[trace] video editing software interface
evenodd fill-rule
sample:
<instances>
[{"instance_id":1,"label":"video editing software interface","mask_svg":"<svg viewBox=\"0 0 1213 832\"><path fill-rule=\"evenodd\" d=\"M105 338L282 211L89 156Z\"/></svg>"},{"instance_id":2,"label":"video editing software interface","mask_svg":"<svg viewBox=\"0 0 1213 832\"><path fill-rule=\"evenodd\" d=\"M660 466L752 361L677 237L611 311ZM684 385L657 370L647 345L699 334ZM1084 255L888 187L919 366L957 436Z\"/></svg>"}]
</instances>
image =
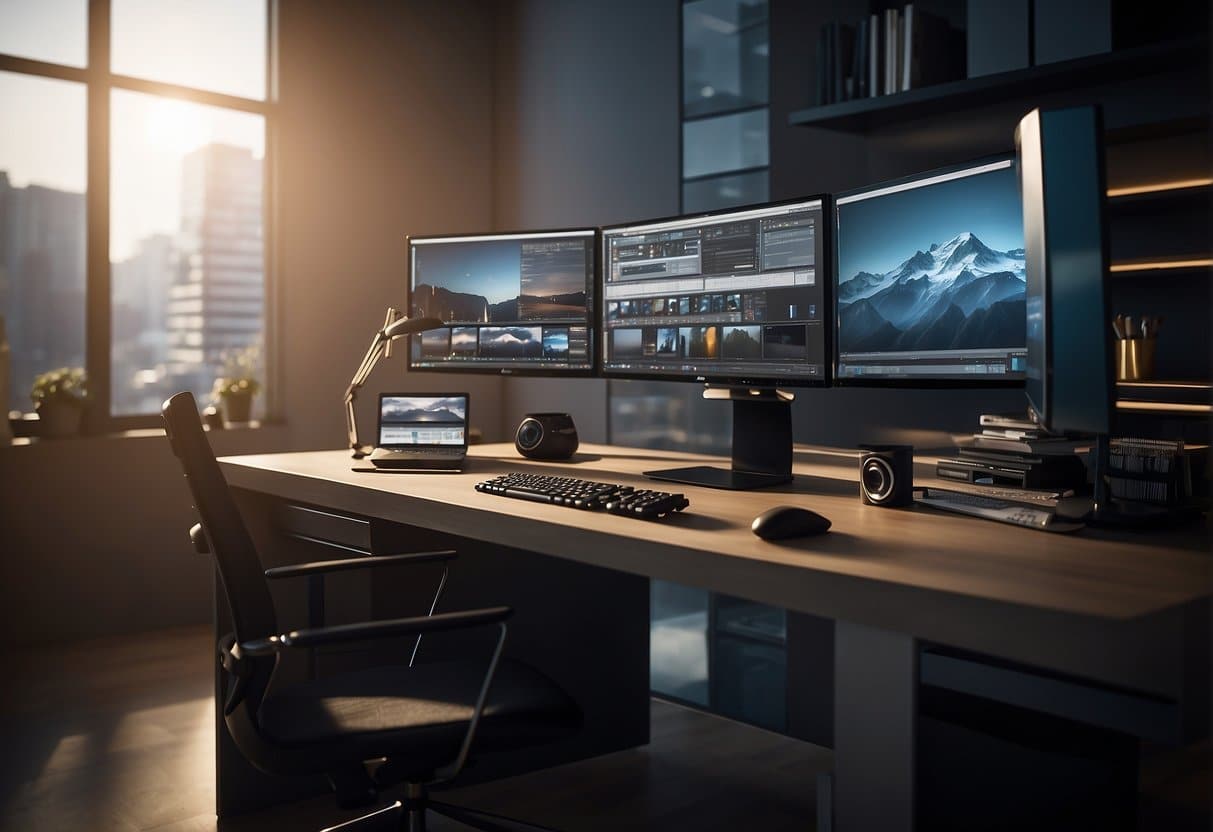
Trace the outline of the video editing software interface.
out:
<instances>
[{"instance_id":1,"label":"video editing software interface","mask_svg":"<svg viewBox=\"0 0 1213 832\"><path fill-rule=\"evenodd\" d=\"M821 199L805 201L603 230L603 370L609 373L711 378L825 380L826 329L822 261L823 212Z\"/></svg>"},{"instance_id":2,"label":"video editing software interface","mask_svg":"<svg viewBox=\"0 0 1213 832\"><path fill-rule=\"evenodd\" d=\"M380 399L378 447L437 446L466 446L467 396L403 396L383 394Z\"/></svg>"},{"instance_id":3,"label":"video editing software interface","mask_svg":"<svg viewBox=\"0 0 1213 832\"><path fill-rule=\"evenodd\" d=\"M590 371L593 367L592 336L595 230L433 238L411 238L409 244L411 315L436 317L451 324L447 327L413 336L409 368L496 371Z\"/></svg>"},{"instance_id":4,"label":"video editing software interface","mask_svg":"<svg viewBox=\"0 0 1213 832\"><path fill-rule=\"evenodd\" d=\"M1024 377L1026 349L1025 261L1022 207L1014 161L1006 159L843 195L836 199L837 268L835 290L837 345L836 378L863 380L1018 380Z\"/></svg>"}]
</instances>

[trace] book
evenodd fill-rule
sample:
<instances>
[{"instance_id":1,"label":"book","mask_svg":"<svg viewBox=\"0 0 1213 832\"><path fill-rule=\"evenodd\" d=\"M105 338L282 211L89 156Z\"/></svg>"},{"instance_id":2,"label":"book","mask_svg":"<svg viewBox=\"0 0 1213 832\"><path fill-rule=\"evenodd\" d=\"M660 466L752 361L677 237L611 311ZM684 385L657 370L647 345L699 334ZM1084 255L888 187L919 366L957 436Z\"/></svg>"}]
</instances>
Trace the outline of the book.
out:
<instances>
[{"instance_id":1,"label":"book","mask_svg":"<svg viewBox=\"0 0 1213 832\"><path fill-rule=\"evenodd\" d=\"M898 90L903 91L911 90L911 59L915 51L914 24L916 19L914 3L910 3L905 5L902 11L902 23L900 33L902 42L900 60L898 65L899 73L899 79Z\"/></svg>"},{"instance_id":2,"label":"book","mask_svg":"<svg viewBox=\"0 0 1213 832\"><path fill-rule=\"evenodd\" d=\"M883 59L884 69L882 83L882 94L891 94L898 91L897 80L899 29L899 11L895 8L885 9L883 32Z\"/></svg>"},{"instance_id":3,"label":"book","mask_svg":"<svg viewBox=\"0 0 1213 832\"><path fill-rule=\"evenodd\" d=\"M1090 447L1093 441L1089 439L1077 439L1062 437L1047 437L1036 439L1013 439L976 434L964 444L969 446L1020 453L1039 455L1073 454L1081 449Z\"/></svg>"},{"instance_id":4,"label":"book","mask_svg":"<svg viewBox=\"0 0 1213 832\"><path fill-rule=\"evenodd\" d=\"M881 56L880 19L877 14L870 14L868 21L868 70L869 74L868 93L871 98L881 94L880 73L882 69Z\"/></svg>"},{"instance_id":5,"label":"book","mask_svg":"<svg viewBox=\"0 0 1213 832\"><path fill-rule=\"evenodd\" d=\"M1045 437L1049 435L1040 429L991 428L987 427L982 430L980 435L984 436L1009 439L1037 439Z\"/></svg>"},{"instance_id":6,"label":"book","mask_svg":"<svg viewBox=\"0 0 1213 832\"><path fill-rule=\"evenodd\" d=\"M956 79L963 75L962 52L964 45L946 20L936 15L924 11L914 3L909 3L902 10L900 31L902 46L899 54L897 90L904 91Z\"/></svg>"},{"instance_id":7,"label":"book","mask_svg":"<svg viewBox=\"0 0 1213 832\"><path fill-rule=\"evenodd\" d=\"M979 423L982 427L993 427L1026 430L1040 430L1041 426L1025 415L1015 414L980 414Z\"/></svg>"}]
</instances>

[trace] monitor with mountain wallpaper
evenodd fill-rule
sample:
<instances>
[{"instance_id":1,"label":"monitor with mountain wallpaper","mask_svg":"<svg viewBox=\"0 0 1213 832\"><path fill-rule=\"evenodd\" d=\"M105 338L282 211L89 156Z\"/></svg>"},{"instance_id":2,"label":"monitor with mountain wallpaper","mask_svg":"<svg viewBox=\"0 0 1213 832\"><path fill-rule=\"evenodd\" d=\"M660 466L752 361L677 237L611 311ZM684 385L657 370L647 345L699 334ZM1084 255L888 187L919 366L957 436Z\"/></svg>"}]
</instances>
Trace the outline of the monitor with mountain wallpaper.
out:
<instances>
[{"instance_id":1,"label":"monitor with mountain wallpaper","mask_svg":"<svg viewBox=\"0 0 1213 832\"><path fill-rule=\"evenodd\" d=\"M1021 201L1013 159L1002 157L962 167L942 170L842 194L837 198L835 232L836 380L845 383L1022 384L1025 358L1025 260Z\"/></svg>"},{"instance_id":2,"label":"monitor with mountain wallpaper","mask_svg":"<svg viewBox=\"0 0 1213 832\"><path fill-rule=\"evenodd\" d=\"M440 318L449 326L425 332L412 339L409 361L410 370L467 370L484 373L589 375L594 367L593 294L595 282L596 229L408 238L410 315Z\"/></svg>"}]
</instances>

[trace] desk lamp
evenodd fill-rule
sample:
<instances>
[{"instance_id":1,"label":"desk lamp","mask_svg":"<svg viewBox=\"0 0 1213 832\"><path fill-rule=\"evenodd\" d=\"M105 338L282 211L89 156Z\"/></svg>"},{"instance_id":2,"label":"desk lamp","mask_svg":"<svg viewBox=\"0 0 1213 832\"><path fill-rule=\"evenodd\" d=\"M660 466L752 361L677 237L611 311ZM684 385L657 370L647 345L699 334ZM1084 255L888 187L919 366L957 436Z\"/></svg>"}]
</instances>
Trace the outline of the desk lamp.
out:
<instances>
[{"instance_id":1,"label":"desk lamp","mask_svg":"<svg viewBox=\"0 0 1213 832\"><path fill-rule=\"evenodd\" d=\"M446 326L443 321L434 317L409 318L394 308L389 307L383 327L375 333L369 348L351 381L345 395L345 411L349 446L355 459L361 459L368 455L374 447L360 444L357 432L354 404L358 390L362 387L380 358L386 356L390 358L393 341L407 335Z\"/></svg>"}]
</instances>

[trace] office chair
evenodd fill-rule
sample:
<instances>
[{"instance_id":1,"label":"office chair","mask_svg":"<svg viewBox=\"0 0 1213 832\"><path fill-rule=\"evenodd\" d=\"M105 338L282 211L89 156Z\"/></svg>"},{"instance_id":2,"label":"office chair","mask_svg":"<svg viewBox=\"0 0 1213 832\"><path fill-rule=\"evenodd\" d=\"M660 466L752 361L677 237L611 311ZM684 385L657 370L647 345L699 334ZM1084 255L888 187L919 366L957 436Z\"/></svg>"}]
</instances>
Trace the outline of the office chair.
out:
<instances>
[{"instance_id":1,"label":"office chair","mask_svg":"<svg viewBox=\"0 0 1213 832\"><path fill-rule=\"evenodd\" d=\"M236 746L255 767L276 775L326 774L342 808L372 805L383 788L405 783L405 799L328 830L349 830L389 813L400 813L400 829L423 832L428 809L484 831L544 828L429 799L428 786L454 780L473 751L509 751L570 736L580 727L581 715L575 703L549 678L521 662L501 658L511 609L499 607L289 631L278 628L267 578L426 562L453 556L451 551L365 557L265 570L202 429L194 396L184 391L166 401L161 410L172 449L184 470L201 522L189 531L196 547L213 555L230 609L234 630L217 645L225 672L223 717ZM275 671L281 654L325 645L463 629L494 626L498 632L495 647L488 661L456 658L407 666L382 666L294 683L275 683Z\"/></svg>"}]
</instances>

